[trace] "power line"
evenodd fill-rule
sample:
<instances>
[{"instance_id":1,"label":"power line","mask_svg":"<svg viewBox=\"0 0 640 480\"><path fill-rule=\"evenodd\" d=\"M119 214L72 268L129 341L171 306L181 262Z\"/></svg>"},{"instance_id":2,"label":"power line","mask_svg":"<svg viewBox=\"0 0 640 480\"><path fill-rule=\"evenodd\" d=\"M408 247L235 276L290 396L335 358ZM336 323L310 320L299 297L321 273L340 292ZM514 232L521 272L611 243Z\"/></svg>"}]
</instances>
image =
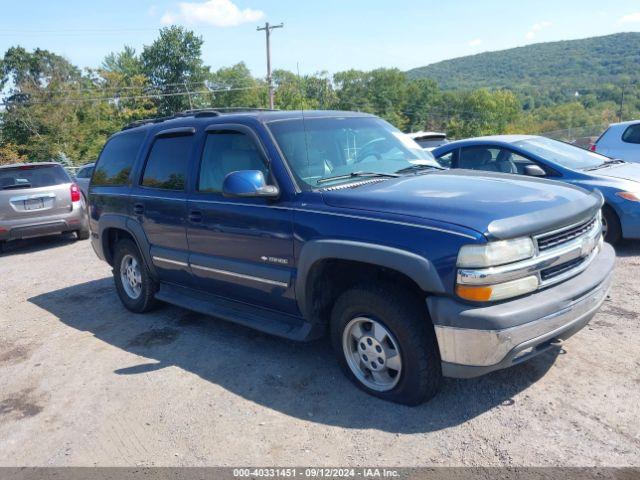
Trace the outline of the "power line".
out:
<instances>
[{"instance_id":1,"label":"power line","mask_svg":"<svg viewBox=\"0 0 640 480\"><path fill-rule=\"evenodd\" d=\"M256 87L248 87L224 89L210 89L198 91L187 91L168 93L159 93L142 95L124 96L107 96L88 98L79 98L75 99L71 98L48 100L40 100L20 102L1 102L0 105L6 106L15 105L53 104L53 105L69 103L72 104L79 104L87 102L120 101L149 99L154 98L162 98L187 95L202 95L229 92L238 91L243 91L266 88L266 86L258 86Z\"/></svg>"}]
</instances>

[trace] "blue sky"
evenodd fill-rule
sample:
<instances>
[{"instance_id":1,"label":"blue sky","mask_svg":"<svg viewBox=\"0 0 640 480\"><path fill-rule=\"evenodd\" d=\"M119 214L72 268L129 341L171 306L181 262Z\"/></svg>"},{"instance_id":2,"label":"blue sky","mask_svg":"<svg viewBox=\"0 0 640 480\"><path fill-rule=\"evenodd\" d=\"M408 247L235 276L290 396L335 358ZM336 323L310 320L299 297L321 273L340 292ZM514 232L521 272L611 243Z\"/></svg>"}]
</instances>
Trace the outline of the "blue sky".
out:
<instances>
[{"instance_id":1,"label":"blue sky","mask_svg":"<svg viewBox=\"0 0 640 480\"><path fill-rule=\"evenodd\" d=\"M0 52L17 43L29 49L42 47L63 55L81 67L97 67L106 54L127 44L139 49L152 42L161 26L172 23L185 25L204 37L203 55L206 63L214 69L244 60L255 75L263 75L265 70L264 34L256 32L256 26L267 21L274 23L284 22L285 28L274 32L272 38L273 67L295 71L298 64L301 73L311 73L323 70L334 72L350 68L369 69L383 66L407 69L450 58L539 42L589 37L624 31L640 31L640 0L579 1L553 0L530 1L464 0L453 1L377 0L116 0L103 1L71 0L58 1L0 0Z\"/></svg>"}]
</instances>

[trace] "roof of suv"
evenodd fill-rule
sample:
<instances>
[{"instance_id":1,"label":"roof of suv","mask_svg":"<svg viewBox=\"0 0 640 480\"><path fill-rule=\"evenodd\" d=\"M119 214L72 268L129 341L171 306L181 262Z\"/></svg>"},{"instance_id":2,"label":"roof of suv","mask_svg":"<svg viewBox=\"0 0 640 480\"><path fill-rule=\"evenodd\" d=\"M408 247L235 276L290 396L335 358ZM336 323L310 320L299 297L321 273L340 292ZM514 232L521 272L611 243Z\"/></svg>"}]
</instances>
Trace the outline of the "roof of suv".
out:
<instances>
[{"instance_id":1,"label":"roof of suv","mask_svg":"<svg viewBox=\"0 0 640 480\"><path fill-rule=\"evenodd\" d=\"M123 130L137 129L143 127L149 127L153 125L164 124L175 126L180 126L191 125L209 122L212 118L223 117L229 120L239 117L245 118L249 117L264 123L275 121L305 118L358 117L374 117L370 114L361 112L326 110L277 110L255 109L202 109L200 110L192 110L176 114L171 116L146 119L134 122L124 127Z\"/></svg>"}]
</instances>

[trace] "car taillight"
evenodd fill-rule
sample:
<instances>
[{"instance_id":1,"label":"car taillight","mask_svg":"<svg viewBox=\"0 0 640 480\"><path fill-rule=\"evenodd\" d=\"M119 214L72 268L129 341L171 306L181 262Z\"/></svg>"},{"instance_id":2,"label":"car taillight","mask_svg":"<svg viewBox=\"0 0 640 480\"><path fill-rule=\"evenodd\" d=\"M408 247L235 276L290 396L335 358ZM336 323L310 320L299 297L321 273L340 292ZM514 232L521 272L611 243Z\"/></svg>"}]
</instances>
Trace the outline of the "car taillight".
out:
<instances>
[{"instance_id":1,"label":"car taillight","mask_svg":"<svg viewBox=\"0 0 640 480\"><path fill-rule=\"evenodd\" d=\"M71 201L74 202L79 202L81 199L81 193L79 188L74 182L70 187Z\"/></svg>"},{"instance_id":2,"label":"car taillight","mask_svg":"<svg viewBox=\"0 0 640 480\"><path fill-rule=\"evenodd\" d=\"M591 144L589 148L590 151L595 152L596 152L596 144Z\"/></svg>"}]
</instances>

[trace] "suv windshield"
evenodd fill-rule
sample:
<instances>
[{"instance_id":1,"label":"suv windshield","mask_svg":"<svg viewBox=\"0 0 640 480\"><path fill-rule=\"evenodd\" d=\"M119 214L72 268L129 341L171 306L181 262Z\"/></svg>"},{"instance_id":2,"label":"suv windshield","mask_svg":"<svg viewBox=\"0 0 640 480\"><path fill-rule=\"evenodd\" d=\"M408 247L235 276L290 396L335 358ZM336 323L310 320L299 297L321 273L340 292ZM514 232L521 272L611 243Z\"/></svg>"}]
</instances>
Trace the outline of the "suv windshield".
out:
<instances>
[{"instance_id":1,"label":"suv windshield","mask_svg":"<svg viewBox=\"0 0 640 480\"><path fill-rule=\"evenodd\" d=\"M272 122L269 127L296 177L313 188L325 184L344 182L352 182L356 176L393 176L398 172L403 173L408 172L407 168L415 166L441 168L430 153L425 151L407 136L383 120L373 117L334 117L330 118L309 118Z\"/></svg>"},{"instance_id":2,"label":"suv windshield","mask_svg":"<svg viewBox=\"0 0 640 480\"><path fill-rule=\"evenodd\" d=\"M567 168L574 169L590 169L605 164L609 159L602 155L571 145L552 139L541 137L537 137L519 141L513 144L532 152L543 158L557 163Z\"/></svg>"},{"instance_id":3,"label":"suv windshield","mask_svg":"<svg viewBox=\"0 0 640 480\"><path fill-rule=\"evenodd\" d=\"M63 168L59 165L43 165L31 164L14 167L0 168L0 190L7 189L35 188L52 186L71 182L70 178Z\"/></svg>"}]
</instances>

